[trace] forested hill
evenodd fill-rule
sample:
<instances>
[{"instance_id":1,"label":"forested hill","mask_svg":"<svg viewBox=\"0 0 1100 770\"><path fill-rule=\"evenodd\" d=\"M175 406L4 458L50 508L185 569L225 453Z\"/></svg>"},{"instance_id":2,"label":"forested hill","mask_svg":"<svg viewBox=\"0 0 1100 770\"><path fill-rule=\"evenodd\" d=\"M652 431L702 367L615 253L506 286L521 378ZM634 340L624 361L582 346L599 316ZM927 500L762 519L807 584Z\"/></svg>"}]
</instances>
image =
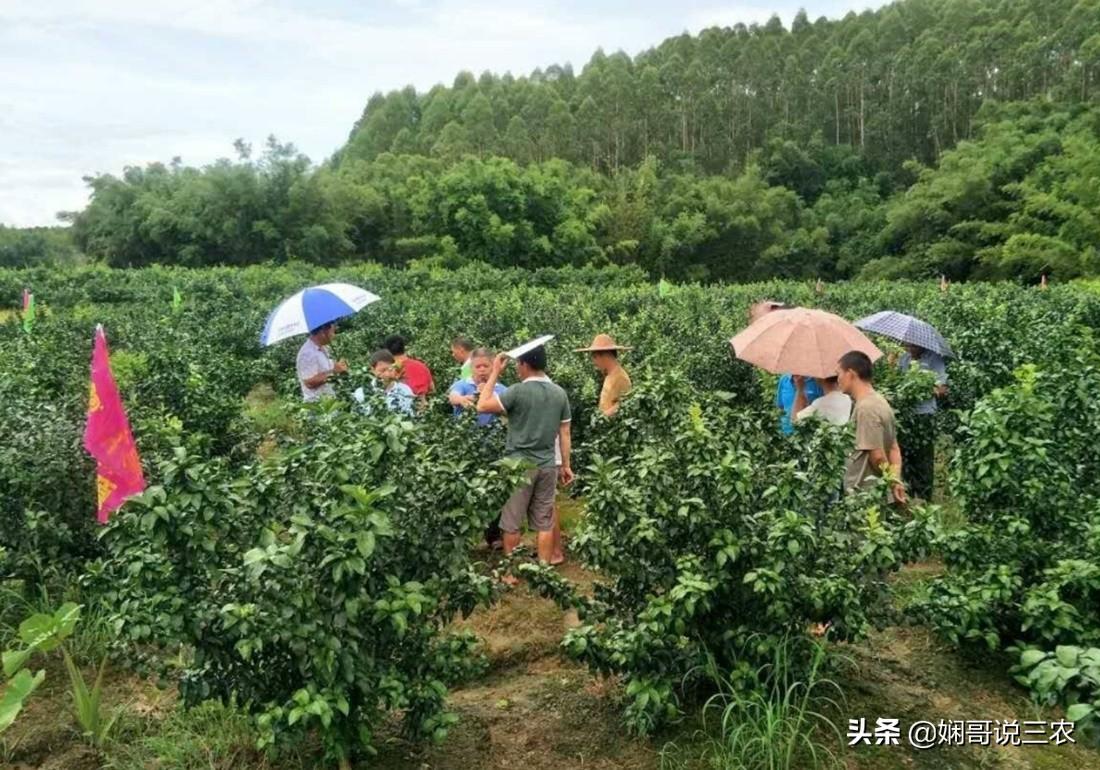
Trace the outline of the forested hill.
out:
<instances>
[{"instance_id":1,"label":"forested hill","mask_svg":"<svg viewBox=\"0 0 1100 770\"><path fill-rule=\"evenodd\" d=\"M371 98L340 157L372 159L385 152L426 154L446 158L469 153L506 156L522 163L560 157L605 172L639 164L649 155L680 168L718 174L741 168L750 152L777 138L807 143L819 137L828 143L854 146L879 169L896 170L909 158L929 163L975 131L975 117L984 100L1026 100L1083 101L1100 96L1100 3L1093 0L904 0L872 12L812 21L801 11L787 30L776 16L763 26L717 28L671 38L635 57L598 51L578 75L568 66L552 66L523 77L460 73L451 87L438 86L424 95L410 88Z\"/></svg>"},{"instance_id":2,"label":"forested hill","mask_svg":"<svg viewBox=\"0 0 1100 770\"><path fill-rule=\"evenodd\" d=\"M739 281L776 277L833 279L907 277L1061 279L1100 274L1100 0L904 0L874 12L813 22L800 14L788 30L776 19L763 26L714 29L670 39L636 57L598 54L579 73L553 66L525 77L460 74L453 85L418 94L412 89L372 97L348 142L320 167L273 138L261 153L238 141L236 157L201 168L155 163L89 179L91 202L70 216L74 243L86 256L117 266L239 264L301 260L325 264L369 260L400 267L416 260L450 267L475 260L503 267L629 264L678 280ZM0 264L33 264L17 243Z\"/></svg>"}]
</instances>

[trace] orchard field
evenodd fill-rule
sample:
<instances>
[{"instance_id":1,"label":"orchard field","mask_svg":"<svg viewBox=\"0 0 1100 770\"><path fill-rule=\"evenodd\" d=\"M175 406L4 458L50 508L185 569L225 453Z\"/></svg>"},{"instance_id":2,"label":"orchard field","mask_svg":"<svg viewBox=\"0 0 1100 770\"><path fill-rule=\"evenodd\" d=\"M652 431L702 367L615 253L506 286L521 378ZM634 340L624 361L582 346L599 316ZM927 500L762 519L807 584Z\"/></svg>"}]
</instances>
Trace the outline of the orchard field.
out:
<instances>
[{"instance_id":1,"label":"orchard field","mask_svg":"<svg viewBox=\"0 0 1100 770\"><path fill-rule=\"evenodd\" d=\"M0 736L0 762L15 767L300 768L342 764L363 767L1100 767L1092 708L1100 708L1100 409L1100 295L1086 283L1027 289L1012 284L860 283L658 287L639 270L614 268L399 270L368 265L348 268L284 267L0 270L0 298L34 288L39 318L25 334L14 306L0 312L0 642L5 650L5 708L21 663L46 678ZM342 327L333 347L353 367L340 395L367 383L367 358L387 334L402 333L435 374L439 392L457 376L448 343L458 333L498 350L550 332L550 373L573 400L577 486L563 499L570 564L559 572L520 558L508 565L476 546L520 470L500 462L503 434L451 416L441 391L417 419L351 410L345 397L319 409L301 409L294 374L295 342L262 349L257 340L268 310L301 287L332 280L353 282L383 297ZM886 308L911 313L938 326L959 356L950 362L951 393L939 420L937 499L902 511L884 507L881 490L835 501L850 433L810 424L786 440L778 434L771 378L731 359L727 340L745 324L748 306L762 297L827 309L852 319ZM94 521L94 468L81 446L93 329L102 322L150 488L100 527ZM846 746L848 719L1076 720L1075 745L973 747ZM587 359L571 350L606 331L635 349L624 359L636 386L614 421L595 415L598 379ZM89 681L107 658L99 721L70 715L66 660ZM883 359L876 376L902 418L932 390L926 377L898 375ZM526 580L505 592L498 577L509 568ZM808 632L829 620L823 640Z\"/></svg>"}]
</instances>

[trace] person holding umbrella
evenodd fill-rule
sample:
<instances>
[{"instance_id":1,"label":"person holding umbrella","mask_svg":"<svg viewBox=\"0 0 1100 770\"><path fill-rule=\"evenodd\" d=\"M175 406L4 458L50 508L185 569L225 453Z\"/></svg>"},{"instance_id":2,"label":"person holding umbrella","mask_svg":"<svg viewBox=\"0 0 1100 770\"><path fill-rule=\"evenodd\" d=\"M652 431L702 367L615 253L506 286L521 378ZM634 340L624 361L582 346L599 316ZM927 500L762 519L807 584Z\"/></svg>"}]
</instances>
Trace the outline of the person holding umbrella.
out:
<instances>
[{"instance_id":1,"label":"person holding umbrella","mask_svg":"<svg viewBox=\"0 0 1100 770\"><path fill-rule=\"evenodd\" d=\"M336 395L330 381L348 369L345 361L333 361L329 346L336 334L336 320L352 315L381 298L368 291L347 283L330 283L304 289L281 303L270 313L260 336L261 345L267 346L307 332L310 336L301 347L296 360L296 372L304 402L313 402Z\"/></svg>"},{"instance_id":2,"label":"person holding umbrella","mask_svg":"<svg viewBox=\"0 0 1100 770\"><path fill-rule=\"evenodd\" d=\"M934 490L936 417L939 407L939 399L946 397L948 390L948 379L945 359L939 353L911 343L906 343L904 352L898 362L899 371L908 372L914 364L921 369L932 372L935 376L935 386L931 397L916 405L906 452L905 465L908 470L908 482L914 494L922 499L931 500Z\"/></svg>"},{"instance_id":3,"label":"person holding umbrella","mask_svg":"<svg viewBox=\"0 0 1100 770\"><path fill-rule=\"evenodd\" d=\"M730 340L735 356L781 377L776 402L783 411L783 428L785 433L794 433L790 423L796 404L808 405L818 402L825 394L818 382L835 376L836 361L849 350L861 350L874 361L883 354L858 328L837 315L815 309L778 307L761 312L755 321ZM835 397L826 406L841 406L839 398ZM795 375L789 372L796 372L801 383L801 397Z\"/></svg>"},{"instance_id":4,"label":"person holding umbrella","mask_svg":"<svg viewBox=\"0 0 1100 770\"><path fill-rule=\"evenodd\" d=\"M308 337L299 350L296 361L296 371L300 386L303 401L307 403L316 402L323 398L335 397L335 391L331 382L334 377L349 371L345 360L333 361L329 346L336 333L336 323L329 322L311 331Z\"/></svg>"},{"instance_id":5,"label":"person holding umbrella","mask_svg":"<svg viewBox=\"0 0 1100 770\"><path fill-rule=\"evenodd\" d=\"M936 417L939 407L939 399L946 397L948 390L948 378L945 358L954 355L949 345L933 326L917 318L892 311L884 311L856 321L857 327L889 337L901 343L905 351L897 362L901 372L907 372L915 365L935 375L935 387L930 396L915 407L906 437L904 460L909 488L916 497L927 500L932 499L934 488Z\"/></svg>"},{"instance_id":6,"label":"person holding umbrella","mask_svg":"<svg viewBox=\"0 0 1100 770\"><path fill-rule=\"evenodd\" d=\"M807 378L801 375L796 376L788 372L778 373L780 375L776 387L775 406L780 412L780 430L785 435L792 435L794 431L793 422L799 410L821 398L825 394L815 378ZM791 309L786 304L771 300L765 300L752 304L749 311L750 326L774 311ZM800 408L795 406L799 403L800 389L805 402Z\"/></svg>"}]
</instances>

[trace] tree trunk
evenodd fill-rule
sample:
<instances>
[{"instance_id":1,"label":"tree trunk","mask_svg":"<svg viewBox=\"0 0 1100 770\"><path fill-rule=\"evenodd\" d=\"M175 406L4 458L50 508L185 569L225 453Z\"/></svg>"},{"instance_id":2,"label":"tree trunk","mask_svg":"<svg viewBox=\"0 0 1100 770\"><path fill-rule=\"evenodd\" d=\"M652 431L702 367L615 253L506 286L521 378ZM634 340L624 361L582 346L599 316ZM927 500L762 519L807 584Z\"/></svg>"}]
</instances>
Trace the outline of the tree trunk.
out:
<instances>
[{"instance_id":1,"label":"tree trunk","mask_svg":"<svg viewBox=\"0 0 1100 770\"><path fill-rule=\"evenodd\" d=\"M834 103L835 125L835 144L839 146L840 132L839 103L839 89L834 87Z\"/></svg>"},{"instance_id":2,"label":"tree trunk","mask_svg":"<svg viewBox=\"0 0 1100 770\"><path fill-rule=\"evenodd\" d=\"M737 121L736 105L735 101L731 100L729 128L729 136L730 156L734 155L736 152L736 142L737 130L736 119Z\"/></svg>"},{"instance_id":3,"label":"tree trunk","mask_svg":"<svg viewBox=\"0 0 1100 770\"><path fill-rule=\"evenodd\" d=\"M957 80L953 82L952 90L953 92L953 119L952 123L953 127L953 140L956 145L959 140L958 130L959 114L958 89L958 82Z\"/></svg>"},{"instance_id":4,"label":"tree trunk","mask_svg":"<svg viewBox=\"0 0 1100 770\"><path fill-rule=\"evenodd\" d=\"M861 73L860 86L860 100L859 121L860 143L861 150L865 148L865 118L864 77Z\"/></svg>"},{"instance_id":5,"label":"tree trunk","mask_svg":"<svg viewBox=\"0 0 1100 770\"><path fill-rule=\"evenodd\" d=\"M750 97L748 101L747 124L747 140L746 144L747 150L751 149L753 145L752 118L752 98Z\"/></svg>"}]
</instances>

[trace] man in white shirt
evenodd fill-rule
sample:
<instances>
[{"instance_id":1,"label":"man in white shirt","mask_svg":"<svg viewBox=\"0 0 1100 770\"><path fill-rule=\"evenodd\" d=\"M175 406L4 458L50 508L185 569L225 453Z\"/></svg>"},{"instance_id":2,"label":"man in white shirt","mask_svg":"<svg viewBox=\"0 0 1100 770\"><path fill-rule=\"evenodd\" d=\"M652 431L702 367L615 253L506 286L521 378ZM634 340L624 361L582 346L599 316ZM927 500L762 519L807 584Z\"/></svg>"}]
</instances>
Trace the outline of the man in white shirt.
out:
<instances>
[{"instance_id":1,"label":"man in white shirt","mask_svg":"<svg viewBox=\"0 0 1100 770\"><path fill-rule=\"evenodd\" d=\"M817 384L823 394L811 403L807 403L805 377L795 375L793 379L797 391L793 408L796 422L800 422L809 417L815 415L835 425L843 425L849 422L852 410L852 399L839 389L837 376L826 378L815 378Z\"/></svg>"},{"instance_id":2,"label":"man in white shirt","mask_svg":"<svg viewBox=\"0 0 1100 770\"><path fill-rule=\"evenodd\" d=\"M307 402L315 402L324 397L334 397L336 393L330 381L338 374L347 372L347 365L344 360L332 362L331 353L328 347L336 333L335 323L328 323L311 331L309 338L302 345L297 356L296 369L303 400Z\"/></svg>"}]
</instances>

